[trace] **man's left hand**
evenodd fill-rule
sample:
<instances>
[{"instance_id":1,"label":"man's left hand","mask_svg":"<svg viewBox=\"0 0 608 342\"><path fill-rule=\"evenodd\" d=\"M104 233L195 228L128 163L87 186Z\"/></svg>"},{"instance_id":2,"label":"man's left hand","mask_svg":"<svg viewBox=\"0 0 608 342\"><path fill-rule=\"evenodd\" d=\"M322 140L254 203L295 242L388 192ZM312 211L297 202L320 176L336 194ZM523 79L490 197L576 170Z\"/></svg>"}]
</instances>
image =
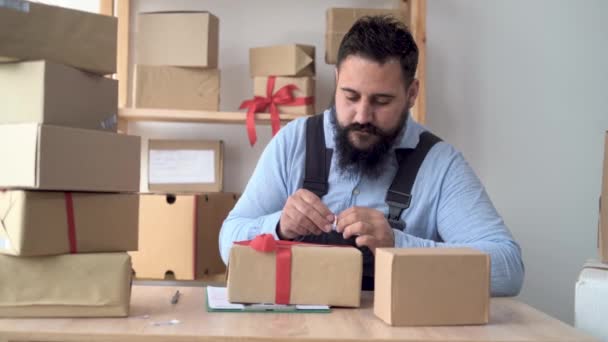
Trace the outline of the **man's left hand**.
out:
<instances>
[{"instance_id":1,"label":"man's left hand","mask_svg":"<svg viewBox=\"0 0 608 342\"><path fill-rule=\"evenodd\" d=\"M348 239L352 236L357 236L355 241L358 247L367 246L375 255L375 249L379 247L395 247L394 233L390 225L382 212L374 209L362 207L352 207L340 213L337 219L336 231L343 234L344 239Z\"/></svg>"}]
</instances>

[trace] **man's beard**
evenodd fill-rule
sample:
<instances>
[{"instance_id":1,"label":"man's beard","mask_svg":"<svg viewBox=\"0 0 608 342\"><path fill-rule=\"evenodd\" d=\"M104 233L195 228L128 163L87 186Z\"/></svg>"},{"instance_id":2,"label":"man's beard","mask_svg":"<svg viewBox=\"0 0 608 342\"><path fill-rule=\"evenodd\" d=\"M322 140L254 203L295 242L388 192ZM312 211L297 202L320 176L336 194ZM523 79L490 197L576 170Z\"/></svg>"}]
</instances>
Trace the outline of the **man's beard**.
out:
<instances>
[{"instance_id":1,"label":"man's beard","mask_svg":"<svg viewBox=\"0 0 608 342\"><path fill-rule=\"evenodd\" d=\"M360 175L365 177L376 178L380 176L384 170L392 148L395 142L401 135L407 122L408 112L404 111L396 128L391 131L384 131L371 124L365 124L353 123L343 128L337 120L335 108L332 109L330 118L334 128L334 138L337 155L337 165L342 174L351 176ZM377 141L365 149L360 149L351 143L349 136L352 132L364 132L378 137Z\"/></svg>"}]
</instances>

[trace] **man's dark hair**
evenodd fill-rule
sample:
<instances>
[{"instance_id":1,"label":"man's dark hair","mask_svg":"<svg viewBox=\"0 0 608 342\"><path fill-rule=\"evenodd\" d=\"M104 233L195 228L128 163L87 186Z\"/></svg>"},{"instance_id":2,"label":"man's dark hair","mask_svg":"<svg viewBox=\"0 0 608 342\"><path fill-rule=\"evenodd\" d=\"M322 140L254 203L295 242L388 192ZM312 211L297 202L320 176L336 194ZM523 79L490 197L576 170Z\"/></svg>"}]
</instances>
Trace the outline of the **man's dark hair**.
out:
<instances>
[{"instance_id":1,"label":"man's dark hair","mask_svg":"<svg viewBox=\"0 0 608 342\"><path fill-rule=\"evenodd\" d=\"M358 19L344 37L339 47L337 59L337 67L339 68L341 64L348 56L355 55L383 64L391 59L397 59L400 63L402 72L406 85L410 84L414 78L418 62L418 49L413 37L407 26L393 16L366 16Z\"/></svg>"}]
</instances>

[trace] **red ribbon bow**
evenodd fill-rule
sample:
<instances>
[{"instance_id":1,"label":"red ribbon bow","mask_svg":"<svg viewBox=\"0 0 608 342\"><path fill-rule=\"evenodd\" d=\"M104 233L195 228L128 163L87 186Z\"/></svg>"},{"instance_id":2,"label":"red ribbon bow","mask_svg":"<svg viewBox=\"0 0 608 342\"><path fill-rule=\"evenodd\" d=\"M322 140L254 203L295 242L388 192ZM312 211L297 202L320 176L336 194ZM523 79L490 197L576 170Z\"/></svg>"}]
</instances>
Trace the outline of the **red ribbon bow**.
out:
<instances>
[{"instance_id":1,"label":"red ribbon bow","mask_svg":"<svg viewBox=\"0 0 608 342\"><path fill-rule=\"evenodd\" d=\"M314 97L310 96L297 98L293 96L293 91L298 89L295 85L289 84L281 88L273 94L276 78L276 76L268 76L267 85L266 97L256 96L252 99L243 101L239 109L248 109L246 119L246 125L251 146L255 145L257 138L255 127L255 113L259 112L263 112L270 107L271 123L273 137L280 130L280 119L277 105L288 106L298 106L309 105L314 102Z\"/></svg>"}]
</instances>

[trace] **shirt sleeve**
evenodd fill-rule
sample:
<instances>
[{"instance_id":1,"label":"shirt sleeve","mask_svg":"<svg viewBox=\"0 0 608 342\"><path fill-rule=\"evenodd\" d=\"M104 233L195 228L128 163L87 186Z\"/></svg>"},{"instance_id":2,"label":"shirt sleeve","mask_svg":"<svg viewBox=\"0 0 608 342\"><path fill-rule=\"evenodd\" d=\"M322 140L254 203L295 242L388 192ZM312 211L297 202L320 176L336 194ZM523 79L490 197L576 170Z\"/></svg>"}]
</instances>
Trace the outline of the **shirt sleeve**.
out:
<instances>
[{"instance_id":1,"label":"shirt sleeve","mask_svg":"<svg viewBox=\"0 0 608 342\"><path fill-rule=\"evenodd\" d=\"M288 198L289 190L288 182L289 176L289 165L291 165L290 151L293 147L293 138L298 133L297 122L293 122L282 128L279 132L269 143L264 150L242 195L223 223L219 238L219 248L222 259L227 264L233 242L253 239L257 235L265 233L272 234L277 240L276 227L280 219L283 207Z\"/></svg>"},{"instance_id":2,"label":"shirt sleeve","mask_svg":"<svg viewBox=\"0 0 608 342\"><path fill-rule=\"evenodd\" d=\"M417 237L395 229L395 241L396 247L468 247L477 249L490 255L491 261L491 292L493 296L513 296L518 294L522 286L524 275L524 268L522 260L520 247L515 241L491 201L479 179L460 153L456 153L453 157L441 182L436 211L437 230L442 242L438 242Z\"/></svg>"}]
</instances>

